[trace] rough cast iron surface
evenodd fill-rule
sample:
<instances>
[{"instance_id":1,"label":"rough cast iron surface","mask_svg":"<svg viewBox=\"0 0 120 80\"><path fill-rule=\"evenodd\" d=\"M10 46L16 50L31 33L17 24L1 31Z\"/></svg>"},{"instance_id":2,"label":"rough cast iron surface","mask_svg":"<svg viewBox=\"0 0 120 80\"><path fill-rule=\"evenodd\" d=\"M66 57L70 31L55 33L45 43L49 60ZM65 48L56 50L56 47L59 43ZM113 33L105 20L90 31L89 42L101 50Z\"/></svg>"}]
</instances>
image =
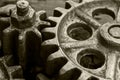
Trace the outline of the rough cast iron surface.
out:
<instances>
[{"instance_id":1,"label":"rough cast iron surface","mask_svg":"<svg viewBox=\"0 0 120 80\"><path fill-rule=\"evenodd\" d=\"M78 68L81 72L81 73L78 80L120 80L120 72L119 68L120 54L120 48L119 50L120 44L120 31L119 33L120 27L120 22L119 24L120 19L119 14L120 16L119 9L119 0L94 0L83 0L83 2L78 4L78 3L71 1L67 1L65 7L65 9L60 7L54 9L54 17L50 17L48 18L56 23L55 28L47 28L43 30L46 31L51 31L51 33L55 33L56 34L55 38L48 40L42 43L45 44L58 45L59 49L56 52L49 56L48 60L52 60L63 56L67 58L68 62L60 70L60 74L64 74L67 71L74 68Z\"/></svg>"},{"instance_id":2,"label":"rough cast iron surface","mask_svg":"<svg viewBox=\"0 0 120 80\"><path fill-rule=\"evenodd\" d=\"M120 31L119 33L120 28L119 5L119 1L115 0L107 0L109 1L101 0L96 1L92 0L85 0L79 4L75 2L71 1L67 1L65 5L65 9L60 7L55 9L52 17L47 18L44 11L36 12L30 7L28 2L24 0L20 0L20 2L18 1L15 8L13 8L10 12L11 23L9 27L3 31L2 47L3 49L4 55L13 55L12 59L14 64L18 65L18 64L22 66L23 70L23 75L29 80L37 75L37 80L78 80L119 80L120 78L119 61L120 51L119 46L120 48ZM8 58L2 59L1 64L1 79L14 79L11 74L12 70L9 73L9 69L4 62L8 61L7 65L11 65ZM42 28L50 26L50 23L52 28ZM16 72L19 70L14 68ZM21 80L20 77L17 79ZM18 72L15 73L18 74ZM35 80L35 78L32 79ZM42 32L42 37L41 35Z\"/></svg>"}]
</instances>

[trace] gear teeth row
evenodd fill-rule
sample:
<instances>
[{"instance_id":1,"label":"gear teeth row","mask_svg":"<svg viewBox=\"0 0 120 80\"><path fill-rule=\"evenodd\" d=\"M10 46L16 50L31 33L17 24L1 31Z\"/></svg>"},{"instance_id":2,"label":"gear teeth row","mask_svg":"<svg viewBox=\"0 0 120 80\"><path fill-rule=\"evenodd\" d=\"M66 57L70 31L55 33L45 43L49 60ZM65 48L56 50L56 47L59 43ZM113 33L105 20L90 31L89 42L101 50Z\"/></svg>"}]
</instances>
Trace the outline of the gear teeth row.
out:
<instances>
[{"instance_id":1,"label":"gear teeth row","mask_svg":"<svg viewBox=\"0 0 120 80\"><path fill-rule=\"evenodd\" d=\"M12 49L16 49L14 48L19 47L17 50L19 50L17 51L21 53L18 53L19 56L22 56L22 58L20 57L18 58L21 59L20 62L27 62L26 61L25 59L24 61L22 60L26 58L26 54L25 54L27 51L26 47L29 42L28 40L27 42L28 38L31 38L32 41L32 39L37 40L38 38L38 42L42 43L41 42L41 34L38 30L34 28L35 29L30 29L26 31L21 33L20 35L19 32L14 29L13 30L9 30L9 28L5 30L4 31L4 38L2 39L4 39L3 43L6 43L2 46L6 46L8 47L3 47L4 51L4 55L5 54L9 55L7 54L13 54L15 50L12 51ZM11 46L13 45L15 41L19 41L16 43L20 44L17 46ZM32 37L37 37L35 39ZM14 39L15 37L16 35L16 39ZM19 33L19 37L18 35ZM34 43L33 45L35 45ZM19 63L21 64L23 63ZM14 34L15 33L17 34Z\"/></svg>"},{"instance_id":2,"label":"gear teeth row","mask_svg":"<svg viewBox=\"0 0 120 80\"><path fill-rule=\"evenodd\" d=\"M58 46L58 50L54 51L50 56L49 54L47 61L46 66L48 66L46 70L48 76L50 76L51 72L52 74L54 73L55 75L55 71L59 72L60 69L60 79L57 80L62 80L62 79L66 80L73 79L69 77L69 78L67 78L67 76L71 76L71 77L73 76L71 72L71 71L73 72L78 70L78 74L77 72L76 74L78 78L81 74L81 71L76 68L71 62L72 61L68 61L68 59L66 59L65 55L61 53L61 49L60 51L57 39L57 33L56 35L58 26L57 22L58 23L59 23L61 18L62 18L62 15L66 14L70 8L75 6L79 4L77 3L76 3L70 0L71 1L67 1L66 4L65 9L60 7L55 8L53 16L55 17L49 17L48 20L50 20L52 24L50 24L54 27L50 28L46 28L41 31L43 32L47 32L56 34L54 38L52 39L47 40L42 43L42 47L43 46L51 45L51 47L55 45L56 45L56 49ZM46 80L48 79L44 76L40 74L39 76L42 76L39 78L44 78ZM53 24L57 23L56 24L56 25ZM64 76L65 78L65 79L63 78ZM62 58L62 62L61 60ZM60 68L57 68L58 67ZM67 73L69 74L66 74Z\"/></svg>"},{"instance_id":3,"label":"gear teeth row","mask_svg":"<svg viewBox=\"0 0 120 80\"><path fill-rule=\"evenodd\" d=\"M33 32L38 38L40 38L41 41L41 36L42 36L38 29L34 28L34 29L29 32Z\"/></svg>"}]
</instances>

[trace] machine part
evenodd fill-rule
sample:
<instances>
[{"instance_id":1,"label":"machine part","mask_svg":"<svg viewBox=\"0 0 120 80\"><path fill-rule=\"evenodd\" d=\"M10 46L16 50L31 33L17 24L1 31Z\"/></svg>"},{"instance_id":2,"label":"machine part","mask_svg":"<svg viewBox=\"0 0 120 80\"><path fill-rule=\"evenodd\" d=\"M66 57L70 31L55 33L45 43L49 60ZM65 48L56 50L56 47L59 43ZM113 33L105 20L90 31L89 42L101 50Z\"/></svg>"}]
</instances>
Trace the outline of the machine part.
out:
<instances>
[{"instance_id":1,"label":"machine part","mask_svg":"<svg viewBox=\"0 0 120 80\"><path fill-rule=\"evenodd\" d=\"M14 62L11 55L7 56L5 56L0 58L0 80L26 80L24 79L23 78L23 74L21 66L15 65L14 66Z\"/></svg>"},{"instance_id":2,"label":"machine part","mask_svg":"<svg viewBox=\"0 0 120 80\"><path fill-rule=\"evenodd\" d=\"M120 3L119 0L107 0L109 1L103 0L96 0L98 1L90 0L85 0L81 3L77 3L70 0L66 2L65 9L60 7L56 8L55 8L53 16L48 18L52 23L53 28L46 28L41 31L44 32L48 31L57 35L52 39L47 40L42 43L42 46L55 45L56 45L56 48L54 47L55 50L58 45L59 49L48 57L48 62L54 60L58 58L65 57L69 60L68 61L60 70L59 76L60 75L67 73L65 72L74 68L78 68L81 72L81 73L78 80L120 80L120 72L119 68L120 54L120 48L119 50L120 44L120 34L119 30L120 22L119 24L120 19L119 15L120 15L119 5L118 4ZM46 76L41 76L46 79L44 80L50 80L44 77ZM49 72L46 74L49 75Z\"/></svg>"},{"instance_id":3,"label":"machine part","mask_svg":"<svg viewBox=\"0 0 120 80\"><path fill-rule=\"evenodd\" d=\"M36 31L40 30L39 31L45 27L48 27L50 24L48 22L44 22L45 18L46 20L46 15L45 11L41 11L36 13L34 11L29 5L30 9L30 11L29 11L28 8L29 3L26 1L22 0L22 3L21 0L20 1L18 1L16 5L17 7L13 9L10 11L11 21L10 27L4 30L2 45L4 53L4 55L7 55L12 54L14 59L14 63L18 65L19 63L22 66L25 79L28 80L35 80L36 73L44 70L43 67L45 58L48 54L53 52L53 51L57 49L53 48L57 46L53 46L51 49L51 44L49 47L47 44L47 48L46 50L46 46L41 46L41 36L39 32ZM65 58L59 58L61 59L56 59L55 61L49 63L48 61L48 67L46 67L47 71L46 69L47 74L48 72L52 72L53 74L53 71L49 71L49 68L54 67L58 67L56 72L56 74L59 70L67 61ZM47 30L46 32L42 32L42 39L43 41L49 39L53 38L55 35L53 33L49 33ZM68 76L69 74L70 78L73 73L70 72L73 72L77 71L76 69L69 71L67 74ZM61 62L60 64L59 65L52 65L50 66L51 63L54 64L54 62L57 63L57 62ZM39 64L40 63L39 67L35 64ZM22 40L21 41L21 36L24 39ZM62 80L64 78L64 75L63 76L62 74L63 78L60 79ZM26 50L28 52L23 52ZM44 60L41 60L41 58L44 59ZM74 76L78 76L80 75L76 75ZM32 13L26 13L28 12ZM8 14L7 14L8 16L10 15ZM64 62L62 63L62 60ZM24 6L23 3L23 2L24 2ZM35 23L34 21L35 18ZM51 20L50 22L52 23ZM15 7L14 5L13 7ZM2 10L1 12L3 12ZM39 19L40 17L40 21ZM19 40L18 38L19 36ZM27 55L27 59L26 57ZM66 77L68 77L67 75ZM29 15L30 14L32 15ZM32 25L34 26L31 26ZM20 54L17 54L18 53ZM79 72L79 69L78 71Z\"/></svg>"},{"instance_id":4,"label":"machine part","mask_svg":"<svg viewBox=\"0 0 120 80\"><path fill-rule=\"evenodd\" d=\"M34 10L29 6L30 7L30 11L28 10L28 6L29 4L27 1L23 0L19 0L16 5L16 8L14 5L12 7L15 7L15 8L11 10L9 14L7 14L8 17L11 16L11 22L10 27L4 30L2 45L3 51L4 51L4 55L9 55L9 54L13 55L12 63L13 62L15 63L13 64L21 65L23 69L23 73L25 80L37 80L34 78L36 75L36 73L43 71L43 74L41 74L42 75L45 73L50 75L51 76L55 75L59 72L60 68L66 64L67 60L67 59L63 57L61 58L56 59L52 61L46 62L47 56L47 55L51 54L57 50L58 49L56 45L47 45L47 48L46 45L42 46L40 45L41 41L40 38L41 36L39 36L40 33L37 34L33 29L37 30L38 28L39 32L42 28L47 27L50 25L49 23L42 21L46 19L46 16L45 11L41 11L37 13L34 13ZM63 80L63 79L67 80L71 80L71 78L74 80L76 80L79 76L81 73L81 71L75 68L75 69L70 70L64 74L58 77L53 77L59 80ZM54 33L50 33L49 31L42 32L42 39L43 41L55 37ZM53 25L54 25L54 22L48 21ZM24 49L28 51L30 53L25 52L24 51ZM9 66L11 62L9 61L7 63ZM39 77L36 78L41 80L41 77ZM2 9L1 12L4 12L4 9ZM24 61L20 61L21 59L26 60ZM21 41L21 36L24 39L22 40ZM36 67L37 61L39 65L39 66L37 65ZM17 75L19 76L18 73L14 73ZM21 54L21 52L23 53L24 52L25 54ZM37 54L33 55L31 55L35 53ZM76 72L77 72L77 74L73 74ZM34 24L34 20L35 18L35 22ZM27 53L27 57L26 59L26 55ZM38 76L41 75L39 73ZM3 70L5 69L0 68ZM29 12L30 12L31 13L26 13ZM35 51L34 52L34 53L31 52ZM7 72L4 73L7 74ZM42 22L44 23L39 23ZM35 46L38 45L40 46ZM16 79L19 80L21 79ZM9 7L11 8L11 6ZM6 9L8 9L7 7ZM8 13L7 11L6 13ZM39 19L40 17L40 21ZM19 40L18 38L19 36ZM20 51L19 49L20 47ZM28 58L29 56L29 60ZM14 69L16 69L15 67ZM3 74L2 76L4 76ZM30 14L32 15L29 15ZM31 26L32 25L34 26ZM36 36L37 35L37 38ZM18 53L20 54L17 54Z\"/></svg>"},{"instance_id":5,"label":"machine part","mask_svg":"<svg viewBox=\"0 0 120 80\"><path fill-rule=\"evenodd\" d=\"M6 6L0 7L0 42L1 44L2 35L3 30L8 27L9 27L10 23L9 22L9 11L10 9L15 7L15 5L10 5L12 4ZM1 48L1 45L0 46Z\"/></svg>"},{"instance_id":6,"label":"machine part","mask_svg":"<svg viewBox=\"0 0 120 80\"><path fill-rule=\"evenodd\" d=\"M22 66L23 70L25 70L33 66L37 65L37 62L39 58L40 49L42 40L42 38L40 30L45 27L50 26L50 23L46 21L45 21L47 17L45 11L41 11L35 12L35 10L28 4L30 3L25 0L18 0L16 4L16 7L10 10L10 26L6 29L3 32L2 47L4 55L13 55L14 57L14 62L15 60L16 64L20 64Z\"/></svg>"}]
</instances>

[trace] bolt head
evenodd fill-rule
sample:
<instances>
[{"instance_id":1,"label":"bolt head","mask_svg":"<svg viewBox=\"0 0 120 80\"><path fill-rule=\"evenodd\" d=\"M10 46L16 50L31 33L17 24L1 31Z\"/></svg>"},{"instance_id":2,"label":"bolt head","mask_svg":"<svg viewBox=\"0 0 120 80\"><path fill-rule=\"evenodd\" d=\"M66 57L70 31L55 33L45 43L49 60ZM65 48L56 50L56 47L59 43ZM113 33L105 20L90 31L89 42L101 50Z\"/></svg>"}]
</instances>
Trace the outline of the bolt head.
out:
<instances>
[{"instance_id":1,"label":"bolt head","mask_svg":"<svg viewBox=\"0 0 120 80\"><path fill-rule=\"evenodd\" d=\"M25 0L19 0L16 4L17 7L21 9L24 9L28 7L29 6L29 2Z\"/></svg>"},{"instance_id":2,"label":"bolt head","mask_svg":"<svg viewBox=\"0 0 120 80\"><path fill-rule=\"evenodd\" d=\"M34 24L36 17L36 15L35 10L34 10L30 7L29 6L29 10L26 15L22 16L19 16L17 13L17 9L16 8L12 10L11 17L11 22L12 26L17 28L22 29L30 27Z\"/></svg>"}]
</instances>

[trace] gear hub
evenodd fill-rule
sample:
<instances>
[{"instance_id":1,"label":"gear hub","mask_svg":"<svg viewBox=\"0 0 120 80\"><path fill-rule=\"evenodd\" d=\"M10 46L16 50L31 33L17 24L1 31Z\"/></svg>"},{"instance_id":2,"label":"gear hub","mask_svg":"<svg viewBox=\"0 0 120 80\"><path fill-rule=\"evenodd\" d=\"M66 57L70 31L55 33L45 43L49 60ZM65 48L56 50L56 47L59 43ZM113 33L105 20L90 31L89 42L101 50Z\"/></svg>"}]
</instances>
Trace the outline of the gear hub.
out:
<instances>
[{"instance_id":1,"label":"gear hub","mask_svg":"<svg viewBox=\"0 0 120 80\"><path fill-rule=\"evenodd\" d=\"M120 42L120 25L119 21L120 21L119 15L120 15L119 5L118 5L120 2L116 0L96 0L98 1L90 0L84 0L80 3L77 3L72 1L68 1L66 2L65 9L59 7L54 10L54 15L53 17L49 17L49 20L54 22L54 28L46 28L42 31L49 31L56 34L56 37L52 39L43 42L43 45L58 45L59 49L59 50L49 56L48 60L52 60L59 57L65 57L68 59L68 63L60 70L60 74L64 74L67 70L69 70L73 68L77 68L81 70L81 74L79 78L79 80L120 80L120 53L120 48L119 50Z\"/></svg>"}]
</instances>

